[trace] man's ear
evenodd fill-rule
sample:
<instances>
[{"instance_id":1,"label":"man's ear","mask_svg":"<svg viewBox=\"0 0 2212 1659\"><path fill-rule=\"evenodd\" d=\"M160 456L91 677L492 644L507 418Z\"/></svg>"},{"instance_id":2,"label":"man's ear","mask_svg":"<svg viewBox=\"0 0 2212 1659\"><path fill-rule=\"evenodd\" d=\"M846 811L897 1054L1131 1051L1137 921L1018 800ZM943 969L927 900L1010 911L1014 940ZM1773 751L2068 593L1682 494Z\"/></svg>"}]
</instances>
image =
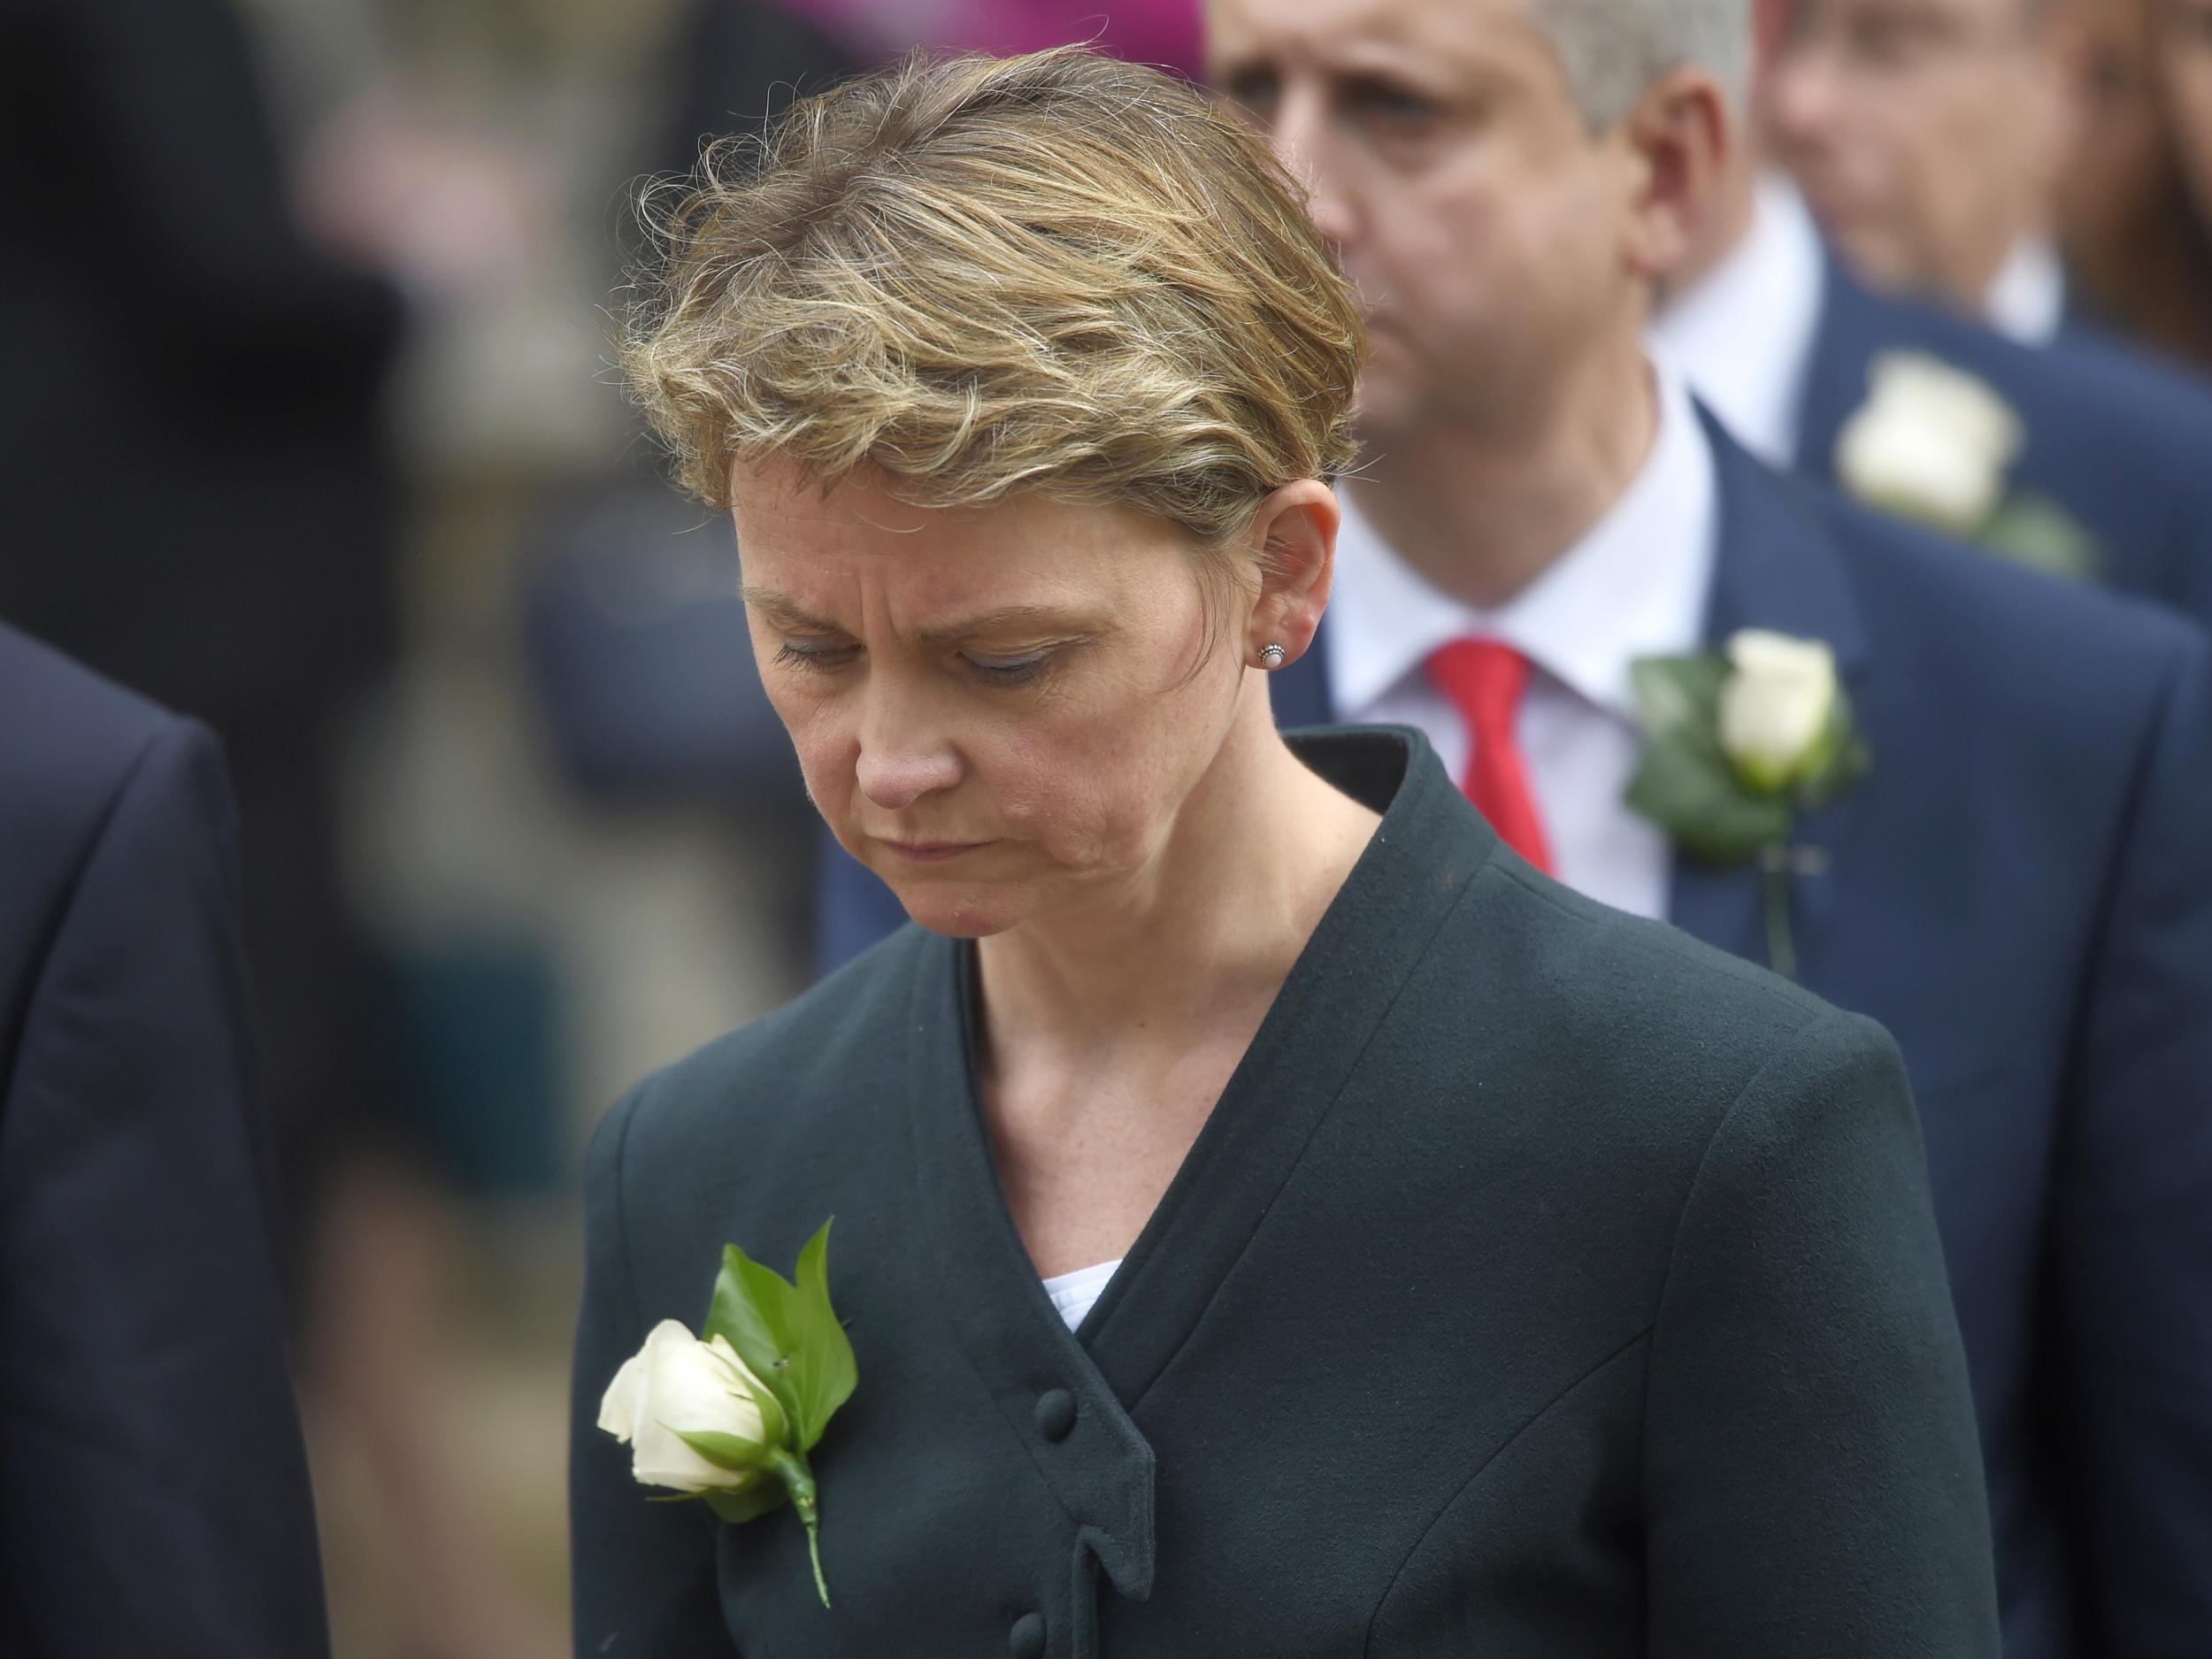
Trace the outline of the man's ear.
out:
<instances>
[{"instance_id":1,"label":"man's ear","mask_svg":"<svg viewBox=\"0 0 2212 1659\"><path fill-rule=\"evenodd\" d=\"M1303 480L1278 488L1262 503L1248 528L1246 553L1260 572L1260 588L1243 642L1246 664L1261 666L1260 652L1269 645L1280 645L1286 663L1297 660L1309 648L1329 598L1340 512L1333 491L1317 480Z\"/></svg>"},{"instance_id":2,"label":"man's ear","mask_svg":"<svg viewBox=\"0 0 2212 1659\"><path fill-rule=\"evenodd\" d=\"M1719 86L1703 70L1687 65L1663 75L1649 87L1623 126L1634 172L1623 252L1631 272L1661 284L1678 271L1701 244L1709 219L1724 205L1724 184L1739 137L1736 120Z\"/></svg>"}]
</instances>

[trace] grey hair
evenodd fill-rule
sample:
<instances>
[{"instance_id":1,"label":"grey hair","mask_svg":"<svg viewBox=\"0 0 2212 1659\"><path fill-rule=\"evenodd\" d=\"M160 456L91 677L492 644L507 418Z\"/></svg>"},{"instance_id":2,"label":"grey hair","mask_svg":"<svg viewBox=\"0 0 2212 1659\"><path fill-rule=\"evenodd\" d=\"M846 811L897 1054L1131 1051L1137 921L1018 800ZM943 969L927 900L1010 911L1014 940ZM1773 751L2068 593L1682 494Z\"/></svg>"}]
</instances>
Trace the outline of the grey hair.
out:
<instances>
[{"instance_id":1,"label":"grey hair","mask_svg":"<svg viewBox=\"0 0 2212 1659\"><path fill-rule=\"evenodd\" d=\"M1594 131L1609 130L1627 117L1646 91L1659 77L1684 65L1703 69L1717 82L1732 110L1741 111L1748 93L1751 25L1749 0L1531 0L1532 14L1557 51L1578 107Z\"/></svg>"}]
</instances>

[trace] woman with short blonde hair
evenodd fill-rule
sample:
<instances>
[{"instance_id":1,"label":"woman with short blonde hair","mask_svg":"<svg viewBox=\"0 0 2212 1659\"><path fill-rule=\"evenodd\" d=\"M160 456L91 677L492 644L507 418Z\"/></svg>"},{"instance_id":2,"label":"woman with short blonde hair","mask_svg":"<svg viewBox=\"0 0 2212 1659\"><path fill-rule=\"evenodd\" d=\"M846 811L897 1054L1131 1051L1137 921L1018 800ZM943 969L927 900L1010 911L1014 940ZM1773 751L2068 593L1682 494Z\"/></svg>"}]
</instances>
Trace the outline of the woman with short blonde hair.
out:
<instances>
[{"instance_id":1,"label":"woman with short blonde hair","mask_svg":"<svg viewBox=\"0 0 2212 1659\"><path fill-rule=\"evenodd\" d=\"M1980 1460L1909 1098L1886 1037L1763 972L1573 895L1504 849L1410 731L1276 732L1268 676L1308 650L1327 598L1360 339L1358 307L1286 180L1236 119L1162 74L1065 50L1016 59L916 60L799 104L759 149L723 149L654 214L664 259L642 286L625 349L632 381L692 490L734 516L755 651L823 818L917 922L800 1000L640 1085L595 1139L572 1477L578 1655L1062 1655L1986 1653L1994 1643ZM799 1263L795 1290L753 1263Z\"/></svg>"}]
</instances>

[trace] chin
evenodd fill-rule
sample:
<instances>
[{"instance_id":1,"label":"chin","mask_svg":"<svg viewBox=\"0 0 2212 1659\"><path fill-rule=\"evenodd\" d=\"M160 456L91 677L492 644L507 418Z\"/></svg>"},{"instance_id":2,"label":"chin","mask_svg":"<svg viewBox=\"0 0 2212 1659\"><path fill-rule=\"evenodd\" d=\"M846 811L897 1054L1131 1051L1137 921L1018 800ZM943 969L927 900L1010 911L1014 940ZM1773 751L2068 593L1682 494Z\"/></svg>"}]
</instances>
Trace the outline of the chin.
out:
<instances>
[{"instance_id":1,"label":"chin","mask_svg":"<svg viewBox=\"0 0 2212 1659\"><path fill-rule=\"evenodd\" d=\"M1013 893L998 887L964 886L958 883L895 882L890 883L910 920L928 931L952 938L981 939L1008 931L1026 918L1030 907Z\"/></svg>"}]
</instances>

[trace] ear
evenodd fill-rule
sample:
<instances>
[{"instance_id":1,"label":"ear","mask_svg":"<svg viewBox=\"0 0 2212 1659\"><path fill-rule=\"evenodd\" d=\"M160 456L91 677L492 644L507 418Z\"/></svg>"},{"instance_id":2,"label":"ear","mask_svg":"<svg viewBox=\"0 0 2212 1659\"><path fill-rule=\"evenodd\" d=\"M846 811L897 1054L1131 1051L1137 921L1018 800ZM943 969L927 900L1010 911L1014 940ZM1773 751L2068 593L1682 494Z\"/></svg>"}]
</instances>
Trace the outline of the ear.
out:
<instances>
[{"instance_id":1,"label":"ear","mask_svg":"<svg viewBox=\"0 0 2212 1659\"><path fill-rule=\"evenodd\" d=\"M1651 282L1662 282L1682 267L1702 242L1709 219L1725 206L1725 180L1738 139L1735 119L1718 85L1704 71L1686 65L1663 74L1650 86L1622 127L1634 170L1623 254L1630 271Z\"/></svg>"},{"instance_id":2,"label":"ear","mask_svg":"<svg viewBox=\"0 0 2212 1659\"><path fill-rule=\"evenodd\" d=\"M1259 666L1259 652L1271 643L1283 647L1286 663L1297 660L1309 648L1329 598L1340 511L1331 488L1316 480L1302 480L1277 488L1262 503L1248 528L1246 552L1260 572L1261 584L1243 641L1245 663Z\"/></svg>"}]
</instances>

